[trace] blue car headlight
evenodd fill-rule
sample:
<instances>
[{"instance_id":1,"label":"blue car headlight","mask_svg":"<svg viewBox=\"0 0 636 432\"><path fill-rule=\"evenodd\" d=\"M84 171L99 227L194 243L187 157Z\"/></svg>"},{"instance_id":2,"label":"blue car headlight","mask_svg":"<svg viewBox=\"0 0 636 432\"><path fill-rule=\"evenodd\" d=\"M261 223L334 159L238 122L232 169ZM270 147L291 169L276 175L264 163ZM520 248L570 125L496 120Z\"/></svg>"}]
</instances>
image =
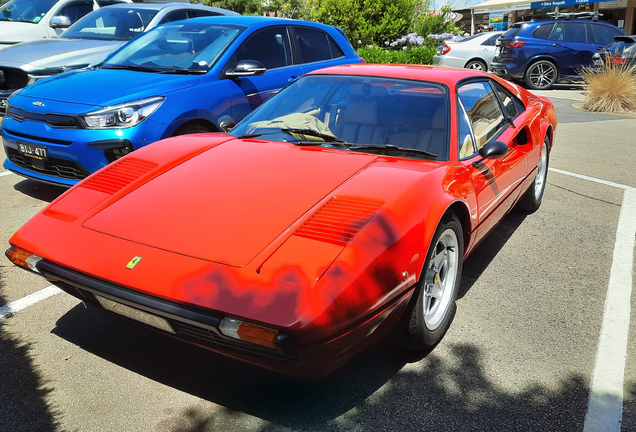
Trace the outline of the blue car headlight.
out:
<instances>
[{"instance_id":1,"label":"blue car headlight","mask_svg":"<svg viewBox=\"0 0 636 432\"><path fill-rule=\"evenodd\" d=\"M79 116L85 128L92 129L125 128L133 127L140 123L154 112L164 101L166 97L158 96L156 97L146 98L133 101L126 103L108 107L95 111L84 114Z\"/></svg>"}]
</instances>

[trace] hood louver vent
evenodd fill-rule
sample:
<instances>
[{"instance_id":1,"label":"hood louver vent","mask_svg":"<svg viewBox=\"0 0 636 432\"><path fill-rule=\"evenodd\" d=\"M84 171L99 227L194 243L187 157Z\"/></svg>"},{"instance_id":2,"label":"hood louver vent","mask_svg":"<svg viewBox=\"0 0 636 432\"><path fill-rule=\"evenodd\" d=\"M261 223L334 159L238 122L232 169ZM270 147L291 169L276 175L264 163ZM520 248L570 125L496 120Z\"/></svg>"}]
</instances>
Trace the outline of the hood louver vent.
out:
<instances>
[{"instance_id":1,"label":"hood louver vent","mask_svg":"<svg viewBox=\"0 0 636 432\"><path fill-rule=\"evenodd\" d=\"M382 206L383 202L349 197L333 197L294 233L294 235L343 246L347 245L378 210Z\"/></svg>"},{"instance_id":2,"label":"hood louver vent","mask_svg":"<svg viewBox=\"0 0 636 432\"><path fill-rule=\"evenodd\" d=\"M104 171L92 178L82 185L82 187L110 194L113 194L152 170L158 166L156 163L146 161L131 157L127 158L115 163Z\"/></svg>"}]
</instances>

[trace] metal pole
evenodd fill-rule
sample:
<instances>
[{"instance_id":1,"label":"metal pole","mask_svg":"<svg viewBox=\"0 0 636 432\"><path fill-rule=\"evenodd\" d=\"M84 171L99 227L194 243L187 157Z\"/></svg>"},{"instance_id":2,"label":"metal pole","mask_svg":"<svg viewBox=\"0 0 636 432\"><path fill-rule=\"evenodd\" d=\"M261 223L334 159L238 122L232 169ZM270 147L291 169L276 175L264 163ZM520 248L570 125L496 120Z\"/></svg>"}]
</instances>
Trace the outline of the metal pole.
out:
<instances>
[{"instance_id":1,"label":"metal pole","mask_svg":"<svg viewBox=\"0 0 636 432\"><path fill-rule=\"evenodd\" d=\"M475 30L474 13L474 9L471 9L471 35L473 35L475 34Z\"/></svg>"}]
</instances>

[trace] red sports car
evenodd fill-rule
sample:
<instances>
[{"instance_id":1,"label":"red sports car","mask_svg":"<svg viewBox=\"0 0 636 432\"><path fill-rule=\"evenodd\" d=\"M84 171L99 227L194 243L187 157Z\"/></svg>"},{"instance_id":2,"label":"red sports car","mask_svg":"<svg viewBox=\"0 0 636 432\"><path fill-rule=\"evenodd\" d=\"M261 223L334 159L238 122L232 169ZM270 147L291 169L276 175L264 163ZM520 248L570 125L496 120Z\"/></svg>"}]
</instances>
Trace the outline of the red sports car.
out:
<instances>
[{"instance_id":1,"label":"red sports car","mask_svg":"<svg viewBox=\"0 0 636 432\"><path fill-rule=\"evenodd\" d=\"M35 272L81 300L219 353L272 370L312 379L326 375L366 347L392 332L413 349L427 349L440 341L454 316L463 260L514 206L531 212L540 207L557 123L552 102L494 76L471 70L415 66L357 65L326 69L301 77L259 108L228 133L199 134L166 139L125 156L70 189L24 225L11 239L7 256L16 264Z\"/></svg>"}]
</instances>

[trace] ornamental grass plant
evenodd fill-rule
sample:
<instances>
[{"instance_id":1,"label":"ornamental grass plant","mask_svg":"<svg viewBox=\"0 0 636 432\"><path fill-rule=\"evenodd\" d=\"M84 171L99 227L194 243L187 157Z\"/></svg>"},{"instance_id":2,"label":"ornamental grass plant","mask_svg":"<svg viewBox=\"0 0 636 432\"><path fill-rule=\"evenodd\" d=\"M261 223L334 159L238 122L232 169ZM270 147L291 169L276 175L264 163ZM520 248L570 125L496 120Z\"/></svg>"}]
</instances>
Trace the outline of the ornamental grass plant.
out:
<instances>
[{"instance_id":1,"label":"ornamental grass plant","mask_svg":"<svg viewBox=\"0 0 636 432\"><path fill-rule=\"evenodd\" d=\"M636 64L628 65L603 61L602 65L595 68L584 68L581 74L585 84L586 93L582 108L586 110L595 112L628 113L636 112Z\"/></svg>"}]
</instances>

